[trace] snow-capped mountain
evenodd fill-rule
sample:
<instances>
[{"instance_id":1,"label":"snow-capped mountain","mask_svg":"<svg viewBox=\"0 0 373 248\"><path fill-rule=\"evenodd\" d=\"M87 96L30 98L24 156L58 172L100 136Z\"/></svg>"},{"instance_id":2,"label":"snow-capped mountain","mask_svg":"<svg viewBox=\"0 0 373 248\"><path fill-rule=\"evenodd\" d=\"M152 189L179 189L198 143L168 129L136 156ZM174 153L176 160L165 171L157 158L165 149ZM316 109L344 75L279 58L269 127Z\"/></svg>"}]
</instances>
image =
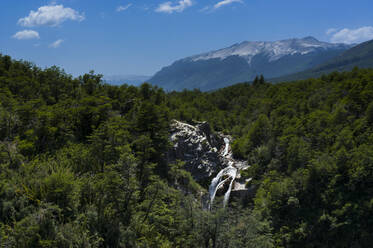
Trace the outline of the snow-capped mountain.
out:
<instances>
[{"instance_id":1,"label":"snow-capped mountain","mask_svg":"<svg viewBox=\"0 0 373 248\"><path fill-rule=\"evenodd\" d=\"M325 50L334 49L349 48L344 44L336 44L318 41L318 40L312 37L307 37L302 39L290 39L272 42L253 42L245 41L241 43L233 45L230 47L194 56L188 58L194 61L214 59L215 58L224 59L230 56L234 56L236 55L245 58L248 62L250 64L253 57L259 54L263 54L267 56L270 62L275 61L285 56L298 54L303 55L314 52L321 49Z\"/></svg>"},{"instance_id":2,"label":"snow-capped mountain","mask_svg":"<svg viewBox=\"0 0 373 248\"><path fill-rule=\"evenodd\" d=\"M302 39L290 39L271 42L257 41L253 42L247 41L225 48L185 58L175 62L154 75L149 81L154 84L161 86L169 90L180 90L185 88L189 89L198 88L202 90L210 90L230 85L239 82L252 80L257 75L262 74L267 78L277 77L305 70L322 63L340 54L352 46L344 44L336 44L319 41L312 37L306 37Z\"/></svg>"}]
</instances>

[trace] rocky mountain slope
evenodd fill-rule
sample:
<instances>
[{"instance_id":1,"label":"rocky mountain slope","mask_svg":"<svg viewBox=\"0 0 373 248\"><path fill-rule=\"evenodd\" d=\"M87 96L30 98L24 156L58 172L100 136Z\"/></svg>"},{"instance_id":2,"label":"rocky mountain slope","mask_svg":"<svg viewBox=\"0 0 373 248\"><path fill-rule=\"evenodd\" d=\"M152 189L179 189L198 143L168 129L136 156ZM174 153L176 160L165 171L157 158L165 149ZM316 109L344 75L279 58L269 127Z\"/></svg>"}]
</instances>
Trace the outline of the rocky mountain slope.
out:
<instances>
[{"instance_id":1,"label":"rocky mountain slope","mask_svg":"<svg viewBox=\"0 0 373 248\"><path fill-rule=\"evenodd\" d=\"M272 82L287 81L305 79L313 77L314 78L321 76L321 75L330 73L334 71L347 71L353 69L354 67L365 68L373 68L373 40L371 40L360 44L344 52L338 56L329 60L321 65L318 65L308 70L301 72L277 78L271 80Z\"/></svg>"},{"instance_id":2,"label":"rocky mountain slope","mask_svg":"<svg viewBox=\"0 0 373 248\"><path fill-rule=\"evenodd\" d=\"M162 87L168 90L173 90L192 89L197 88L206 91L231 85L235 83L252 80L257 75L262 74L267 78L272 78L302 71L311 68L339 55L352 46L349 45L328 43L319 41L312 37L307 37L302 39L291 39L272 42L251 42L247 41L222 49L189 57L176 61L172 65L165 67L151 78L148 82Z\"/></svg>"}]
</instances>

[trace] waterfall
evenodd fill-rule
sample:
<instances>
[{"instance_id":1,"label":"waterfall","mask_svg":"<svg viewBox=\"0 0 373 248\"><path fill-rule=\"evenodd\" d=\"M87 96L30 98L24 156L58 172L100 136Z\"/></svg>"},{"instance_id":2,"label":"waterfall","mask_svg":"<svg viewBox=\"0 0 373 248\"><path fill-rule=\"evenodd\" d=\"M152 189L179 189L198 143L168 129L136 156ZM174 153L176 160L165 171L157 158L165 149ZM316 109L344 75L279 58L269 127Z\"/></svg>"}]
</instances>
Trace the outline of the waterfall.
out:
<instances>
[{"instance_id":1,"label":"waterfall","mask_svg":"<svg viewBox=\"0 0 373 248\"><path fill-rule=\"evenodd\" d=\"M224 152L222 156L224 157L228 155L229 149L229 139L228 138L224 138L225 146Z\"/></svg>"},{"instance_id":2,"label":"waterfall","mask_svg":"<svg viewBox=\"0 0 373 248\"><path fill-rule=\"evenodd\" d=\"M237 169L232 167L235 170L230 170L234 173L231 174L231 181L228 189L224 196L223 206L225 207L229 200L230 195L232 188L232 186L236 177L237 171Z\"/></svg>"},{"instance_id":3,"label":"waterfall","mask_svg":"<svg viewBox=\"0 0 373 248\"><path fill-rule=\"evenodd\" d=\"M224 203L223 201L224 208L229 200L229 199L233 184L237 174L237 168L233 167L233 163L234 162L230 161L227 167L221 170L217 175L212 181L210 186L209 187L210 200L209 209L211 210L212 205L218 189L224 186L225 183L230 180L229 188L228 189L224 196ZM225 146L222 156L228 158L229 154L229 140L228 138L224 138ZM224 179L222 178L227 177Z\"/></svg>"},{"instance_id":4,"label":"waterfall","mask_svg":"<svg viewBox=\"0 0 373 248\"><path fill-rule=\"evenodd\" d=\"M221 179L224 173L224 170L225 169L221 170L215 178L213 178L213 179L210 186L209 187L210 201L210 205L214 199L216 192L219 187Z\"/></svg>"}]
</instances>

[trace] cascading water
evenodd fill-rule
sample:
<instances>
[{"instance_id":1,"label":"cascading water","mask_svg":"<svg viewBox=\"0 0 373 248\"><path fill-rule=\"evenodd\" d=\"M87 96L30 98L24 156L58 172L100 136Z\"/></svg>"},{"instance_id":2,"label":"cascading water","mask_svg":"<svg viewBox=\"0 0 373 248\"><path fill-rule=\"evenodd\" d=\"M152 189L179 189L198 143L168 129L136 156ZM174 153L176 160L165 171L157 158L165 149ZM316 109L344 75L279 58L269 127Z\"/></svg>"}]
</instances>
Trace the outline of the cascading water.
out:
<instances>
[{"instance_id":1,"label":"cascading water","mask_svg":"<svg viewBox=\"0 0 373 248\"><path fill-rule=\"evenodd\" d=\"M230 180L229 188L228 189L224 196L224 200L223 202L224 208L229 200L229 199L233 184L237 174L237 168L233 167L233 163L231 160L228 164L228 166L220 171L217 176L213 179L209 188L210 200L209 209L211 210L212 205L218 189L224 186L225 183ZM229 140L228 138L224 138L225 146L224 152L223 152L222 156L228 158L229 156Z\"/></svg>"},{"instance_id":2,"label":"cascading water","mask_svg":"<svg viewBox=\"0 0 373 248\"><path fill-rule=\"evenodd\" d=\"M231 176L231 181L228 189L224 196L223 206L225 207L229 200L230 195L234 181L236 177L237 173L237 169L233 167L232 168L231 172L233 172L229 175Z\"/></svg>"},{"instance_id":3,"label":"cascading water","mask_svg":"<svg viewBox=\"0 0 373 248\"><path fill-rule=\"evenodd\" d=\"M225 146L224 152L222 156L224 157L228 155L229 149L229 139L228 138L224 138Z\"/></svg>"}]
</instances>

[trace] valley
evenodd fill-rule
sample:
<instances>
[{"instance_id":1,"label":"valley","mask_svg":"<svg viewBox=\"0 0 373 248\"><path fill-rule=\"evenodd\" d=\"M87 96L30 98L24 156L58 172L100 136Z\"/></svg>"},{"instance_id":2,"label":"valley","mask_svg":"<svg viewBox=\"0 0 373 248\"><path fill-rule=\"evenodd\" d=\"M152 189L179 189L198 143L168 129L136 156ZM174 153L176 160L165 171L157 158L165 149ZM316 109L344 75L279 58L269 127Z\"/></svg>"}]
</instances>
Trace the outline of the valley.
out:
<instances>
[{"instance_id":1,"label":"valley","mask_svg":"<svg viewBox=\"0 0 373 248\"><path fill-rule=\"evenodd\" d=\"M373 1L325 0L302 1L196 0L117 1L49 0L2 0L0 4L0 248L372 248L373 241Z\"/></svg>"},{"instance_id":2,"label":"valley","mask_svg":"<svg viewBox=\"0 0 373 248\"><path fill-rule=\"evenodd\" d=\"M0 243L8 247L281 247L325 247L326 243L338 247L369 247L373 241L371 219L372 206L373 150L373 70L356 68L351 71L330 73L319 78L272 84L262 79L252 83L242 83L209 92L190 90L166 92L161 88L144 83L138 87L127 85L115 86L104 83L101 76L92 72L75 78L56 67L41 69L32 64L0 55Z\"/></svg>"}]
</instances>

